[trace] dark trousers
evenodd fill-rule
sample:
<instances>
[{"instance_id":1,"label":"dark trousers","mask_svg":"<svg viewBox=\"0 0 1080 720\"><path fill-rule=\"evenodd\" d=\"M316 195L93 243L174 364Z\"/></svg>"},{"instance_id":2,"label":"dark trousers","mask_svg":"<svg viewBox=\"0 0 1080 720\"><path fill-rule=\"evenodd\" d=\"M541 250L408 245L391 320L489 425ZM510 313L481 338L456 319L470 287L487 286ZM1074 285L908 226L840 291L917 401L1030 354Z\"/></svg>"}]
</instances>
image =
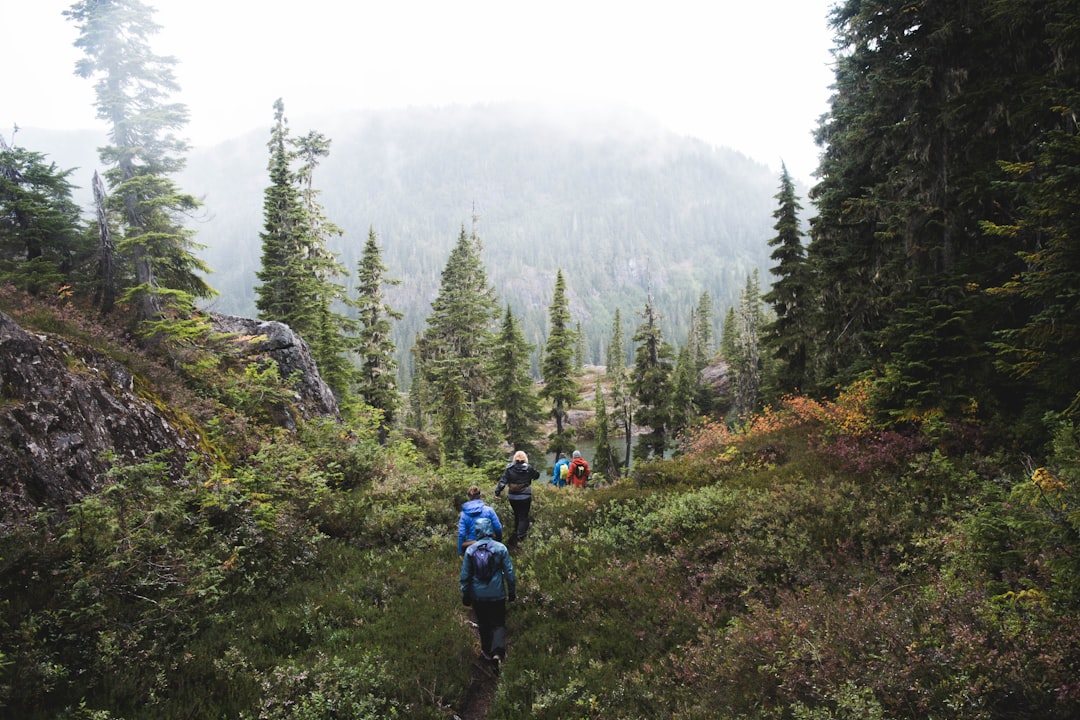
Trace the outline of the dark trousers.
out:
<instances>
[{"instance_id":1,"label":"dark trousers","mask_svg":"<svg viewBox=\"0 0 1080 720\"><path fill-rule=\"evenodd\" d=\"M532 498L529 496L522 499L509 498L509 502L513 513L515 526L514 531L514 539L517 541L524 541L530 526L530 514Z\"/></svg>"},{"instance_id":2,"label":"dark trousers","mask_svg":"<svg viewBox=\"0 0 1080 720\"><path fill-rule=\"evenodd\" d=\"M490 656L496 653L502 656L506 655L505 640L505 626L506 600L498 600L494 601L473 601L473 607L477 621L481 643L482 650L485 655Z\"/></svg>"}]
</instances>

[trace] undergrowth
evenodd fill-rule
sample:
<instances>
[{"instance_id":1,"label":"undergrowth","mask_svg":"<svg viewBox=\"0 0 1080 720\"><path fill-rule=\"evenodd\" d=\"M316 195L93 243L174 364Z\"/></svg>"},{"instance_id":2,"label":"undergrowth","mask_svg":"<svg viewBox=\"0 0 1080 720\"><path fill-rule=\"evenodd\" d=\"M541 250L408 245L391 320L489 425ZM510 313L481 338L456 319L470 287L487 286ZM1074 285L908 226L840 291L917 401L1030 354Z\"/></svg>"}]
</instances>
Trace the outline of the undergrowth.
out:
<instances>
[{"instance_id":1,"label":"undergrowth","mask_svg":"<svg viewBox=\"0 0 1080 720\"><path fill-rule=\"evenodd\" d=\"M834 404L792 397L736 428L708 423L695 429L672 459L640 464L621 482L584 490L535 485L533 531L512 553L520 587L508 614L509 649L488 718L701 718L822 720L840 718L1071 718L1080 715L1080 433L1071 421L1048 417L1055 444L1034 458L988 454L971 422L886 427L875 422L866 388L855 386ZM197 417L221 452L214 464L190 463L180 478L161 457L114 463L106 490L59 512L46 512L5 527L0 538L0 706L6 716L25 718L453 718L466 699L478 643L457 589L456 518L467 487L478 483L507 525L513 522L507 501L490 497L499 468L436 467L402 437L380 447L370 423L312 421L292 432L276 431L242 411L274 378L247 375L223 395L188 388L204 405Z\"/></svg>"}]
</instances>

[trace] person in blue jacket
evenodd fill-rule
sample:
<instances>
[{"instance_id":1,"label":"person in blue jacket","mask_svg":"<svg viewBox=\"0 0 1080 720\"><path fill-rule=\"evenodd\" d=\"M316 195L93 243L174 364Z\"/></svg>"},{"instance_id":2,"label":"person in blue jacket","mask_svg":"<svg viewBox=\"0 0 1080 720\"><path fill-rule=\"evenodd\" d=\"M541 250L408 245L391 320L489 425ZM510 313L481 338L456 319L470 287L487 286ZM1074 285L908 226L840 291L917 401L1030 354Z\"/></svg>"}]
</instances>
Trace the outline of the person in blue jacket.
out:
<instances>
[{"instance_id":1,"label":"person in blue jacket","mask_svg":"<svg viewBox=\"0 0 1080 720\"><path fill-rule=\"evenodd\" d=\"M459 556L463 555L466 548L476 540L475 525L476 521L483 516L492 522L494 538L501 542L502 538L502 525L495 510L486 504L481 498L482 493L478 486L474 485L467 490L467 501L463 504L459 517L457 547Z\"/></svg>"},{"instance_id":2,"label":"person in blue jacket","mask_svg":"<svg viewBox=\"0 0 1080 720\"><path fill-rule=\"evenodd\" d=\"M478 540L465 550L460 573L460 585L463 605L472 607L476 617L480 637L482 657L497 664L506 654L505 629L506 601L516 601L516 578L512 562L506 546L492 537L493 527L489 518L477 518L475 525ZM480 576L482 572L474 561L473 555L489 553L488 559L490 576L486 579Z\"/></svg>"},{"instance_id":3,"label":"person in blue jacket","mask_svg":"<svg viewBox=\"0 0 1080 720\"><path fill-rule=\"evenodd\" d=\"M562 470L563 466L569 468L569 462L564 453L558 453L556 462L553 470L552 485L559 487L563 487L567 484L569 476L569 469L567 469L567 474L563 475Z\"/></svg>"}]
</instances>

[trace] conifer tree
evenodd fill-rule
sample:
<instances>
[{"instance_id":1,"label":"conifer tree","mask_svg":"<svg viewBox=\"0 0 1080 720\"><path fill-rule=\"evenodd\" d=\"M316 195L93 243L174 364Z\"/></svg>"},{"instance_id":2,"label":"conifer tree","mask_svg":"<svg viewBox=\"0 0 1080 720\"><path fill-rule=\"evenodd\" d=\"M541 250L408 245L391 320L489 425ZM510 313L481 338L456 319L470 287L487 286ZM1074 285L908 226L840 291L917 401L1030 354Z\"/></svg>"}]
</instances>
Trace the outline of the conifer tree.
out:
<instances>
[{"instance_id":1,"label":"conifer tree","mask_svg":"<svg viewBox=\"0 0 1080 720\"><path fill-rule=\"evenodd\" d=\"M329 141L319 133L312 132L298 139L290 138L282 99L275 101L275 124L271 131L269 168L270 184L264 192L264 230L262 234L262 266L255 276L262 282L256 289L259 318L284 322L307 342L322 377L341 399L352 383L352 370L346 355L358 324L336 308L351 302L338 278L348 273L328 248L329 239L343 232L326 219L312 178L320 160L329 153ZM299 163L299 169L293 171L293 163Z\"/></svg>"},{"instance_id":2,"label":"conifer tree","mask_svg":"<svg viewBox=\"0 0 1080 720\"><path fill-rule=\"evenodd\" d=\"M504 440L515 450L523 450L532 454L536 449L534 441L538 434L538 424L544 414L531 377L529 373L532 353L536 346L528 344L509 305L507 304L501 330L496 340L493 369L495 402L503 416Z\"/></svg>"},{"instance_id":3,"label":"conifer tree","mask_svg":"<svg viewBox=\"0 0 1080 720\"><path fill-rule=\"evenodd\" d=\"M59 170L55 163L47 163L44 155L7 142L0 134L0 280L10 282L32 294L46 291L55 292L61 285L74 283L76 268L88 260L94 250L79 232L80 222L78 206L71 197L72 187L68 178L73 170Z\"/></svg>"},{"instance_id":4,"label":"conifer tree","mask_svg":"<svg viewBox=\"0 0 1080 720\"><path fill-rule=\"evenodd\" d=\"M194 196L180 191L169 177L183 169L188 144L173 133L185 125L189 116L185 104L166 102L169 95L179 90L173 71L176 59L153 54L148 39L160 29L152 20L153 9L138 0L80 0L63 13L80 28L75 45L86 55L76 64L76 73L83 78L95 78L97 116L109 124L109 144L99 150L101 159L108 168L105 173L110 192L108 204L120 219L121 233L116 247L132 271L125 278L123 300L135 302L139 319L156 323L150 327L163 331L166 310L175 330L192 314L196 298L208 298L215 293L200 275L209 271L204 262L197 258L193 231L184 227L183 219L201 205Z\"/></svg>"},{"instance_id":5,"label":"conifer tree","mask_svg":"<svg viewBox=\"0 0 1080 720\"><path fill-rule=\"evenodd\" d=\"M776 236L769 240L769 245L774 248L770 257L777 263L769 271L776 276L770 291L761 298L774 309L775 319L762 329L762 343L779 362L775 393L792 393L804 385L807 356L806 340L808 331L806 318L809 295L807 286L805 250L803 246L798 214L801 209L795 191L793 182L786 165L782 165L780 188L776 196L778 207L774 212Z\"/></svg>"},{"instance_id":6,"label":"conifer tree","mask_svg":"<svg viewBox=\"0 0 1080 720\"><path fill-rule=\"evenodd\" d=\"M480 255L480 241L475 232L468 236L463 225L458 241L452 250L442 274L439 294L432 303L432 312L427 319L425 329L417 344L417 370L423 372L429 408L437 426L442 454L445 458L475 464L485 459L485 452L496 445L495 429L500 425L495 418L491 369L493 350L493 326L499 314L494 291L489 285Z\"/></svg>"},{"instance_id":7,"label":"conifer tree","mask_svg":"<svg viewBox=\"0 0 1080 720\"><path fill-rule=\"evenodd\" d=\"M575 352L574 356L575 368L577 372L583 371L586 360L586 343L582 326L580 322L575 322L574 335L574 342Z\"/></svg>"},{"instance_id":8,"label":"conifer tree","mask_svg":"<svg viewBox=\"0 0 1080 720\"><path fill-rule=\"evenodd\" d=\"M707 290L702 292L697 305L692 313L688 343L694 363L698 371L702 370L708 365L712 358L712 300Z\"/></svg>"},{"instance_id":9,"label":"conifer tree","mask_svg":"<svg viewBox=\"0 0 1080 720\"><path fill-rule=\"evenodd\" d=\"M381 411L379 431L380 442L385 443L388 431L394 424L400 404L396 382L397 364L394 358L395 348L391 335L391 320L401 319L401 313L394 310L386 301L384 287L400 284L399 280L385 278L388 269L383 263L374 228L370 227L363 253L357 265L357 295L355 303L358 313L359 331L354 349L360 358L360 366L355 377L357 395L368 405Z\"/></svg>"},{"instance_id":10,"label":"conifer tree","mask_svg":"<svg viewBox=\"0 0 1080 720\"><path fill-rule=\"evenodd\" d=\"M734 382L735 414L740 418L748 416L757 406L762 376L762 364L760 352L760 331L763 321L757 271L755 270L748 278L741 295L735 323L734 354L730 362Z\"/></svg>"},{"instance_id":11,"label":"conifer tree","mask_svg":"<svg viewBox=\"0 0 1080 720\"><path fill-rule=\"evenodd\" d=\"M557 272L552 303L549 307L549 332L541 367L544 384L539 395L551 403L551 414L557 426L547 449L554 454L572 452L573 429L566 423L568 409L580 399L578 384L574 378L575 363L574 358L575 351L574 334L569 325L571 319L567 300L565 279L560 268Z\"/></svg>"},{"instance_id":12,"label":"conifer tree","mask_svg":"<svg viewBox=\"0 0 1080 720\"><path fill-rule=\"evenodd\" d=\"M616 307L613 320L612 337L607 358L606 373L611 384L612 406L612 426L623 434L625 449L622 466L629 467L632 453L634 408L633 397L629 390L629 376L627 371L620 309Z\"/></svg>"},{"instance_id":13,"label":"conifer tree","mask_svg":"<svg viewBox=\"0 0 1080 720\"><path fill-rule=\"evenodd\" d=\"M695 366L694 357L689 346L682 346L678 351L673 377L672 397L670 421L670 430L672 435L676 435L686 429L699 414L697 404L699 384L696 380L700 375Z\"/></svg>"},{"instance_id":14,"label":"conifer tree","mask_svg":"<svg viewBox=\"0 0 1080 720\"><path fill-rule=\"evenodd\" d=\"M610 422L602 383L598 375L595 386L595 453L592 464L593 471L611 479L617 479L620 474L620 463L610 442Z\"/></svg>"},{"instance_id":15,"label":"conifer tree","mask_svg":"<svg viewBox=\"0 0 1080 720\"><path fill-rule=\"evenodd\" d=\"M662 457L667 448L667 435L671 422L671 405L672 399L671 378L672 370L671 363L672 349L664 339L658 323L659 318L650 295L642 315L643 321L633 338L637 345L631 377L631 387L637 406L636 420L639 425L649 428L649 432L641 434L634 448L634 458L643 460L653 457Z\"/></svg>"}]
</instances>

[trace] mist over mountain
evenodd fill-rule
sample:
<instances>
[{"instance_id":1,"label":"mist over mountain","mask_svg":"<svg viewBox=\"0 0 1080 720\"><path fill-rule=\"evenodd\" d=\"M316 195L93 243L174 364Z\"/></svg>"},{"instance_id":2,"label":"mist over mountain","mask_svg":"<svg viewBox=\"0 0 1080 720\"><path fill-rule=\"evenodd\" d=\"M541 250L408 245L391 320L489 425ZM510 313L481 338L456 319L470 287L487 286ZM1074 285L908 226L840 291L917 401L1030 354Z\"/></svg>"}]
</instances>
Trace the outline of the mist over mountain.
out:
<instances>
[{"instance_id":1,"label":"mist over mountain","mask_svg":"<svg viewBox=\"0 0 1080 720\"><path fill-rule=\"evenodd\" d=\"M735 304L749 274L758 268L763 289L769 282L769 249L779 177L768 167L733 150L669 132L647 118L600 110L566 113L520 105L485 105L374 111L328 117L322 126L289 126L293 138L316 130L331 139L330 151L313 176L328 218L345 232L329 246L353 273L371 227L376 231L389 276L403 282L388 290L388 302L405 317L394 325L400 364L407 375L413 339L423 328L450 250L463 228L481 237L486 269L503 305L510 304L530 343L543 344L556 271L566 274L573 321L584 330L589 362L602 362L616 307L620 308L627 337L631 336L650 292L660 313L666 340L684 343L692 309L706 289L712 297L716 338L728 306ZM263 193L268 184L268 141L272 115L268 110L266 128L189 154L187 169L176 179L181 189L204 199L205 207L192 223L211 269L210 284L221 293L209 307L230 314L255 316L255 274L260 265ZM54 156L62 167L70 158L88 166L96 164L93 151L78 158L68 146L62 155L24 143ZM88 189L91 170L80 170L72 181Z\"/></svg>"}]
</instances>

